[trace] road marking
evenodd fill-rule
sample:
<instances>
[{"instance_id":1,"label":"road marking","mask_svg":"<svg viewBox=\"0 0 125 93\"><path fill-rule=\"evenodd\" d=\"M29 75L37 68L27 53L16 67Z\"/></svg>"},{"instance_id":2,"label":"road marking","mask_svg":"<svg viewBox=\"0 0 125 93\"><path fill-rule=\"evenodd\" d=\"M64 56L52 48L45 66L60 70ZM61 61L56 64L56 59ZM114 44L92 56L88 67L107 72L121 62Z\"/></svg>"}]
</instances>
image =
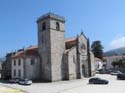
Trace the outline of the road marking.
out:
<instances>
[{"instance_id":1,"label":"road marking","mask_svg":"<svg viewBox=\"0 0 125 93\"><path fill-rule=\"evenodd\" d=\"M0 87L0 93L4 93L2 92L9 93L21 93L23 91L16 89L5 87Z\"/></svg>"}]
</instances>

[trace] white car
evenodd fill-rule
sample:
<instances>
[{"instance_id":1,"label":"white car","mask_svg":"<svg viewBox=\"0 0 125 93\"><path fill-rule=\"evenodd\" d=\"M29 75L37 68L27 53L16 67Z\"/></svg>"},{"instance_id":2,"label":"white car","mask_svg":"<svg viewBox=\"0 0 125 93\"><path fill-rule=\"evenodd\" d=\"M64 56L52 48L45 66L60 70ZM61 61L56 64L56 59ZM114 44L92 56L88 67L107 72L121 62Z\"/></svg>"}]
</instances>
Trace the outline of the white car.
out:
<instances>
[{"instance_id":1,"label":"white car","mask_svg":"<svg viewBox=\"0 0 125 93\"><path fill-rule=\"evenodd\" d=\"M123 73L119 71L115 71L110 73L112 75L122 74Z\"/></svg>"},{"instance_id":2,"label":"white car","mask_svg":"<svg viewBox=\"0 0 125 93\"><path fill-rule=\"evenodd\" d=\"M21 79L19 82L19 84L24 85L31 85L32 84L32 80L26 79Z\"/></svg>"}]
</instances>

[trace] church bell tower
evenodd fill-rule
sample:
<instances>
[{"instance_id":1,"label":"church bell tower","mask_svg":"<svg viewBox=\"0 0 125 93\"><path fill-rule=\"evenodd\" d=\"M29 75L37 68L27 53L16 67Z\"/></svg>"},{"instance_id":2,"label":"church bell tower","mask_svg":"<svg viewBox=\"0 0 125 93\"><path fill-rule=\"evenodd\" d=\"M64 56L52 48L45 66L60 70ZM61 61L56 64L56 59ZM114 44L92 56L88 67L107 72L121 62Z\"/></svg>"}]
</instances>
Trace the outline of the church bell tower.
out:
<instances>
[{"instance_id":1,"label":"church bell tower","mask_svg":"<svg viewBox=\"0 0 125 93\"><path fill-rule=\"evenodd\" d=\"M62 69L61 65L63 61L63 55L65 48L65 44L64 25L65 21L64 18L58 15L52 13L48 13L44 15L39 17L37 20L38 30L38 49L40 57L41 67L41 80L50 82L54 81L58 81L62 79L62 74L61 67Z\"/></svg>"}]
</instances>

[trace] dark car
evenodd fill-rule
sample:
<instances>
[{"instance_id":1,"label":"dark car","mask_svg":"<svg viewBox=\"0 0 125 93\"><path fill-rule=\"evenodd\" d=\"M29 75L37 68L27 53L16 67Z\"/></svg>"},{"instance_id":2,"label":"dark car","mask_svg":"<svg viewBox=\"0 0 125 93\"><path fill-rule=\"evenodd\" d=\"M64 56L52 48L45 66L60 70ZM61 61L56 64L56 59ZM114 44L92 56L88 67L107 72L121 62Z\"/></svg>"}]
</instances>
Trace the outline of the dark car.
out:
<instances>
[{"instance_id":1,"label":"dark car","mask_svg":"<svg viewBox=\"0 0 125 93\"><path fill-rule=\"evenodd\" d=\"M117 79L120 80L125 80L125 74L117 74Z\"/></svg>"},{"instance_id":2,"label":"dark car","mask_svg":"<svg viewBox=\"0 0 125 93\"><path fill-rule=\"evenodd\" d=\"M109 74L110 72L110 71L105 69L101 69L96 72L99 74Z\"/></svg>"},{"instance_id":3,"label":"dark car","mask_svg":"<svg viewBox=\"0 0 125 93\"><path fill-rule=\"evenodd\" d=\"M19 82L19 78L13 78L15 79L11 79L10 78L9 83L18 83Z\"/></svg>"},{"instance_id":4,"label":"dark car","mask_svg":"<svg viewBox=\"0 0 125 93\"><path fill-rule=\"evenodd\" d=\"M89 79L89 84L108 84L109 83L108 80L103 79L99 78L93 78Z\"/></svg>"}]
</instances>

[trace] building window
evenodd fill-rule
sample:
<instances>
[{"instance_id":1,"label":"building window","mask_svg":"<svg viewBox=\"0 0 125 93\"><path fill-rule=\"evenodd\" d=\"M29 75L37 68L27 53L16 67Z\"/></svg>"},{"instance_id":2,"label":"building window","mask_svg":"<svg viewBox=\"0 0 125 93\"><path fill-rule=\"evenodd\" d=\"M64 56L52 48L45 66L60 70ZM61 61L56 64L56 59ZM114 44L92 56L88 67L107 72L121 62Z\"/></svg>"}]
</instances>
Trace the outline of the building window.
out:
<instances>
[{"instance_id":1,"label":"building window","mask_svg":"<svg viewBox=\"0 0 125 93\"><path fill-rule=\"evenodd\" d=\"M14 67L16 64L16 60L14 60Z\"/></svg>"},{"instance_id":2,"label":"building window","mask_svg":"<svg viewBox=\"0 0 125 93\"><path fill-rule=\"evenodd\" d=\"M31 59L31 65L34 65L35 63L35 59Z\"/></svg>"},{"instance_id":3,"label":"building window","mask_svg":"<svg viewBox=\"0 0 125 93\"><path fill-rule=\"evenodd\" d=\"M14 68L14 76L16 76L16 70Z\"/></svg>"},{"instance_id":4,"label":"building window","mask_svg":"<svg viewBox=\"0 0 125 93\"><path fill-rule=\"evenodd\" d=\"M18 70L18 77L22 76L21 75L21 70Z\"/></svg>"},{"instance_id":5,"label":"building window","mask_svg":"<svg viewBox=\"0 0 125 93\"><path fill-rule=\"evenodd\" d=\"M21 60L19 58L18 63L19 67L21 64Z\"/></svg>"},{"instance_id":6,"label":"building window","mask_svg":"<svg viewBox=\"0 0 125 93\"><path fill-rule=\"evenodd\" d=\"M60 26L58 22L56 22L56 30L60 31L58 30L60 30Z\"/></svg>"},{"instance_id":7,"label":"building window","mask_svg":"<svg viewBox=\"0 0 125 93\"><path fill-rule=\"evenodd\" d=\"M42 25L42 29L43 31L46 30L46 25L45 21Z\"/></svg>"}]
</instances>

